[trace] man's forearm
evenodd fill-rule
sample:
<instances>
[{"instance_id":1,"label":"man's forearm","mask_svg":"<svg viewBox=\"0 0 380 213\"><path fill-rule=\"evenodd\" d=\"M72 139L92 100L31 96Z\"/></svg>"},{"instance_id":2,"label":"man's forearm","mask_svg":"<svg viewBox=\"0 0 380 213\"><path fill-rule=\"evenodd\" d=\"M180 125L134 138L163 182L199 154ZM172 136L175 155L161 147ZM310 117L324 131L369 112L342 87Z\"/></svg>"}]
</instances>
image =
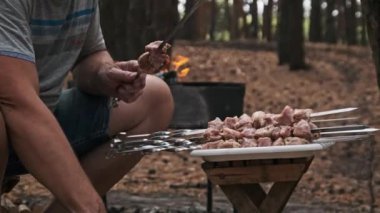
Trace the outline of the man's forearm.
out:
<instances>
[{"instance_id":1,"label":"man's forearm","mask_svg":"<svg viewBox=\"0 0 380 213\"><path fill-rule=\"evenodd\" d=\"M100 51L95 53L88 56L79 63L74 69L74 75L75 81L77 85L81 90L90 94L99 95L103 95L108 96L104 90L102 90L102 83L99 76L99 72L110 67L114 66L114 62L112 58L107 51Z\"/></svg>"},{"instance_id":2,"label":"man's forearm","mask_svg":"<svg viewBox=\"0 0 380 213\"><path fill-rule=\"evenodd\" d=\"M97 196L87 177L75 156L58 124L51 113L42 103L35 98L36 102L15 103L10 106L1 106L1 112L4 117L9 137L16 152L27 169L40 181L66 206L73 207L77 201L86 196ZM79 209L81 207L75 206Z\"/></svg>"},{"instance_id":3,"label":"man's forearm","mask_svg":"<svg viewBox=\"0 0 380 213\"><path fill-rule=\"evenodd\" d=\"M71 148L64 134L54 116L41 100L38 95L38 76L34 66L31 63L16 59L7 57L0 57L0 112L5 123L7 135L7 139L12 145L20 159L28 170L33 175L49 189L65 207L69 208L73 211L79 211L90 207L84 205L91 203L95 205L100 199L80 165Z\"/></svg>"}]
</instances>

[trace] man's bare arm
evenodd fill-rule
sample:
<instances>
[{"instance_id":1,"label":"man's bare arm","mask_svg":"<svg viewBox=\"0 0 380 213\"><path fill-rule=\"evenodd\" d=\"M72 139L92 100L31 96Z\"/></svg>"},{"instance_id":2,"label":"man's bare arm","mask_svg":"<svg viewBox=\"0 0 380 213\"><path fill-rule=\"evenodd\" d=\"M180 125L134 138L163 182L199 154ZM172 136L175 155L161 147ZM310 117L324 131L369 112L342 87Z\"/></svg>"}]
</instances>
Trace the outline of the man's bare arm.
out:
<instances>
[{"instance_id":1,"label":"man's bare arm","mask_svg":"<svg viewBox=\"0 0 380 213\"><path fill-rule=\"evenodd\" d=\"M81 167L59 125L50 111L39 98L38 85L38 77L34 64L21 60L8 57L0 56L0 113L3 115L7 129L8 137L20 159L29 171L56 196L59 201L72 212L101 212L105 211L100 198L94 189Z\"/></svg>"},{"instance_id":2,"label":"man's bare arm","mask_svg":"<svg viewBox=\"0 0 380 213\"><path fill-rule=\"evenodd\" d=\"M132 102L141 95L141 91L145 87L146 73L153 74L152 70L157 70L157 67L160 67L169 61L169 57L167 54L158 48L163 41L157 41L151 43L146 46L146 52L142 54L138 61L114 62L112 58L106 50L93 53L82 60L74 69L74 75L77 85L81 90L91 94L110 96L119 98L126 102Z\"/></svg>"},{"instance_id":3,"label":"man's bare arm","mask_svg":"<svg viewBox=\"0 0 380 213\"><path fill-rule=\"evenodd\" d=\"M107 51L99 51L88 56L77 65L74 70L74 77L77 87L88 94L116 97L128 103L135 101L142 93L142 90L145 86L146 75L144 74L136 75L140 71L138 61L117 62L113 62L113 60Z\"/></svg>"},{"instance_id":4,"label":"man's bare arm","mask_svg":"<svg viewBox=\"0 0 380 213\"><path fill-rule=\"evenodd\" d=\"M107 51L99 51L92 54L88 56L78 63L74 69L74 72L73 72L76 84L81 90L86 92L90 94L99 95L109 96L111 94L107 94L107 91L102 90L102 85L101 78L99 72L109 69L114 66L114 62L112 58Z\"/></svg>"}]
</instances>

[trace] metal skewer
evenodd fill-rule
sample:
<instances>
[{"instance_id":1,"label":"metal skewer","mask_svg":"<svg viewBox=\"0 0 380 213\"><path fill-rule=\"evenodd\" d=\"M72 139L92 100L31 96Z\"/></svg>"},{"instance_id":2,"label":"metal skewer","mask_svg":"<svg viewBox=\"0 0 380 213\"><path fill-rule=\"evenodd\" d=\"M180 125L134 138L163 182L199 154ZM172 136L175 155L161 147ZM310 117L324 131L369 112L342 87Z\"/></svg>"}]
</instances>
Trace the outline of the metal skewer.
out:
<instances>
[{"instance_id":1,"label":"metal skewer","mask_svg":"<svg viewBox=\"0 0 380 213\"><path fill-rule=\"evenodd\" d=\"M343 135L360 134L369 134L373 133L377 131L379 131L379 129L373 128L365 128L367 129L351 130L341 131L325 132L320 132L321 136L336 135L345 134Z\"/></svg>"},{"instance_id":2,"label":"metal skewer","mask_svg":"<svg viewBox=\"0 0 380 213\"><path fill-rule=\"evenodd\" d=\"M313 113L310 116L311 118L316 117L329 115L342 113L349 112L353 111L358 109L359 108L351 107L349 108L338 109L326 111Z\"/></svg>"},{"instance_id":3,"label":"metal skewer","mask_svg":"<svg viewBox=\"0 0 380 213\"><path fill-rule=\"evenodd\" d=\"M359 119L359 117L350 117L346 118L342 118L330 119L316 120L312 120L313 123L320 123L333 122L346 121L350 121Z\"/></svg>"}]
</instances>

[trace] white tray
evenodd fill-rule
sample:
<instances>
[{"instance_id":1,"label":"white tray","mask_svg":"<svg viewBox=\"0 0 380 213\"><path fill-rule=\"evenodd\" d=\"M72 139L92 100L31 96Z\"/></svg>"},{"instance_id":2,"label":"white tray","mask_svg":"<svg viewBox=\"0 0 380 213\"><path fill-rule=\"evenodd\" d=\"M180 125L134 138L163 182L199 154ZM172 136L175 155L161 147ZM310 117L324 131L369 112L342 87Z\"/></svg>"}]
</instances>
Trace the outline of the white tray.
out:
<instances>
[{"instance_id":1,"label":"white tray","mask_svg":"<svg viewBox=\"0 0 380 213\"><path fill-rule=\"evenodd\" d=\"M335 142L325 142L323 143L314 143L302 145L273 146L267 147L259 147L241 148L219 149L215 149L195 150L191 152L191 156L202 157L205 161L214 162L229 161L244 160L267 159L297 158L313 156L315 154L320 151L328 148L335 144Z\"/></svg>"}]
</instances>

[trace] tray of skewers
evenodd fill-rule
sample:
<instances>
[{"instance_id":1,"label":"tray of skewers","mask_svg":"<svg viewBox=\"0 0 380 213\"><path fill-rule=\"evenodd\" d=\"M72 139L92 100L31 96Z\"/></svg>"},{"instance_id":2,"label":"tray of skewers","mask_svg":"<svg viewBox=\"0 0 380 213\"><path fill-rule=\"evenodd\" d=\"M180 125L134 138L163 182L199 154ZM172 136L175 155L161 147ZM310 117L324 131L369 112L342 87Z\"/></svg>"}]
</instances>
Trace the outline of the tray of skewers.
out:
<instances>
[{"instance_id":1,"label":"tray of skewers","mask_svg":"<svg viewBox=\"0 0 380 213\"><path fill-rule=\"evenodd\" d=\"M370 128L365 125L352 123L352 121L356 121L358 117L343 117L338 115L346 115L358 108L348 108L338 109L321 112L314 112L310 109L294 109L287 105L278 115L261 111L254 112L252 115L244 114L239 117L228 117L223 120L217 118L209 123L207 129L185 129L155 132L150 134L134 135L129 135L124 132L117 135L111 142L111 150L109 156L120 155L124 155L139 152L137 153L147 154L164 151L175 152L190 151L192 156L202 157L205 161L220 161L266 159L294 158L311 156L322 150L326 149L338 142L349 142L368 141L371 135L379 129L374 128Z\"/></svg>"}]
</instances>

